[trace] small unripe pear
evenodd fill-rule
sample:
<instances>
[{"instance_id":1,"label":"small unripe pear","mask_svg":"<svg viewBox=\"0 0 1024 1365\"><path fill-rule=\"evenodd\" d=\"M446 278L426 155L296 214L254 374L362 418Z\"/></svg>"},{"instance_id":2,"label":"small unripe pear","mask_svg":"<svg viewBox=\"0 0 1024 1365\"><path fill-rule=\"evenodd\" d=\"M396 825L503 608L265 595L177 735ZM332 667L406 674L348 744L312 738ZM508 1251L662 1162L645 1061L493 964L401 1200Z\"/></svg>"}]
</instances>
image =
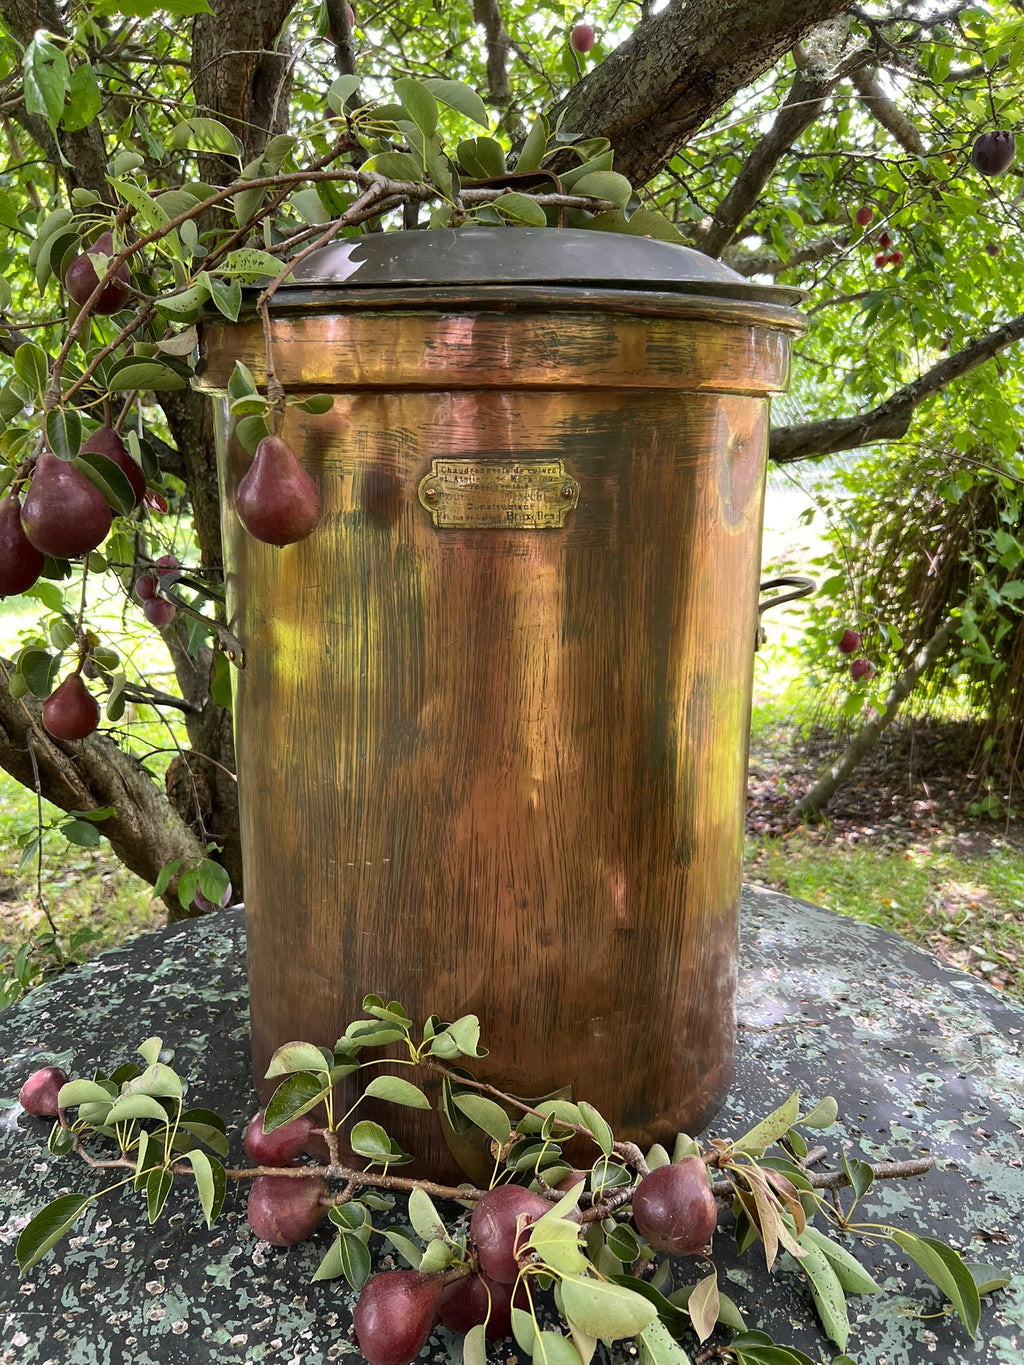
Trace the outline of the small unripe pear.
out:
<instances>
[{"instance_id":1,"label":"small unripe pear","mask_svg":"<svg viewBox=\"0 0 1024 1365\"><path fill-rule=\"evenodd\" d=\"M52 737L62 740L80 740L95 732L101 716L99 705L89 692L78 673L71 673L55 690L42 705L42 718L44 727Z\"/></svg>"},{"instance_id":2,"label":"small unripe pear","mask_svg":"<svg viewBox=\"0 0 1024 1365\"><path fill-rule=\"evenodd\" d=\"M845 654L850 654L854 653L861 648L862 642L862 637L861 633L850 628L846 628L843 633L838 643L838 649Z\"/></svg>"},{"instance_id":3,"label":"small unripe pear","mask_svg":"<svg viewBox=\"0 0 1024 1365\"><path fill-rule=\"evenodd\" d=\"M441 1277L411 1270L386 1271L371 1277L362 1287L353 1314L353 1322L359 1347L369 1365L407 1365L419 1355L436 1321L442 1288Z\"/></svg>"},{"instance_id":4,"label":"small unripe pear","mask_svg":"<svg viewBox=\"0 0 1024 1365\"><path fill-rule=\"evenodd\" d=\"M249 469L240 481L236 496L236 509L243 526L255 539L277 546L295 543L308 537L319 523L321 514L320 498L316 484L299 463L289 445L280 436L268 435L259 442Z\"/></svg>"},{"instance_id":5,"label":"small unripe pear","mask_svg":"<svg viewBox=\"0 0 1024 1365\"><path fill-rule=\"evenodd\" d=\"M26 537L21 520L21 505L17 495L9 494L0 501L0 598L25 592L38 578L43 566L44 556Z\"/></svg>"},{"instance_id":6,"label":"small unripe pear","mask_svg":"<svg viewBox=\"0 0 1024 1365\"><path fill-rule=\"evenodd\" d=\"M708 1181L705 1165L699 1156L686 1156L680 1162L656 1168L643 1177L632 1196L633 1221L641 1236L656 1250L675 1255L687 1255L699 1252L709 1241L717 1223L717 1205Z\"/></svg>"},{"instance_id":7,"label":"small unripe pear","mask_svg":"<svg viewBox=\"0 0 1024 1365\"><path fill-rule=\"evenodd\" d=\"M984 176L993 176L1005 173L1013 163L1016 153L1016 142L1013 133L1007 130L999 130L981 133L974 143L971 154L972 165Z\"/></svg>"},{"instance_id":8,"label":"small unripe pear","mask_svg":"<svg viewBox=\"0 0 1024 1365\"><path fill-rule=\"evenodd\" d=\"M247 1219L256 1236L274 1245L285 1246L295 1245L311 1237L327 1213L327 1206L323 1201L330 1194L325 1182L320 1176L298 1177L260 1175L253 1180L248 1196Z\"/></svg>"},{"instance_id":9,"label":"small unripe pear","mask_svg":"<svg viewBox=\"0 0 1024 1365\"><path fill-rule=\"evenodd\" d=\"M142 469L133 457L119 434L112 427L101 427L91 434L82 446L82 453L97 453L105 456L118 466L128 479L134 495L134 504L136 508L141 502L146 490L146 479Z\"/></svg>"},{"instance_id":10,"label":"small unripe pear","mask_svg":"<svg viewBox=\"0 0 1024 1365\"><path fill-rule=\"evenodd\" d=\"M96 548L107 537L112 521L111 509L100 491L76 468L48 451L40 454L21 512L22 525L29 541L41 552L59 558L70 558L85 554Z\"/></svg>"},{"instance_id":11,"label":"small unripe pear","mask_svg":"<svg viewBox=\"0 0 1024 1365\"><path fill-rule=\"evenodd\" d=\"M316 1126L310 1115L302 1115L266 1133L263 1127L265 1110L261 1109L250 1120L244 1136L244 1148L249 1157L256 1165L280 1167L290 1165L306 1146ZM219 908L206 901L211 909Z\"/></svg>"},{"instance_id":12,"label":"small unripe pear","mask_svg":"<svg viewBox=\"0 0 1024 1365\"><path fill-rule=\"evenodd\" d=\"M22 1086L19 1095L19 1101L26 1112L38 1117L55 1117L58 1113L58 1104L57 1099L60 1089L69 1080L68 1076L61 1068L54 1066L46 1066L33 1073Z\"/></svg>"},{"instance_id":13,"label":"small unripe pear","mask_svg":"<svg viewBox=\"0 0 1024 1365\"><path fill-rule=\"evenodd\" d=\"M477 1250L480 1269L491 1278L503 1283L514 1283L519 1273L518 1253L524 1249L527 1235L524 1229L549 1211L552 1205L539 1195L518 1184L499 1185L486 1192L474 1206L470 1223L470 1237ZM521 1219L524 1231L517 1234Z\"/></svg>"},{"instance_id":14,"label":"small unripe pear","mask_svg":"<svg viewBox=\"0 0 1024 1365\"><path fill-rule=\"evenodd\" d=\"M80 306L84 305L98 285L100 277L97 273L94 262L94 256L110 257L114 255L113 238L111 232L104 232L93 245L74 258L65 275L65 288L70 298ZM131 297L131 275L126 263L122 262L97 299L93 309L96 314L107 315L115 313L125 306Z\"/></svg>"}]
</instances>

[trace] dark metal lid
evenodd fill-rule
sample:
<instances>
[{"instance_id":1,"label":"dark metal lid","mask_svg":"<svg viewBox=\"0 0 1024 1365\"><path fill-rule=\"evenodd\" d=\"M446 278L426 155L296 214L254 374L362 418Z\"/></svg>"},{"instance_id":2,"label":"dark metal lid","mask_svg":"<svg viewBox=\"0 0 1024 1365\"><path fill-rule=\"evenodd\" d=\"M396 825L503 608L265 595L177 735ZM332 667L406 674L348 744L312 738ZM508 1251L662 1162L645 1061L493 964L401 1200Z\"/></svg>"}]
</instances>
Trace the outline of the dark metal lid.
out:
<instances>
[{"instance_id":1,"label":"dark metal lid","mask_svg":"<svg viewBox=\"0 0 1024 1365\"><path fill-rule=\"evenodd\" d=\"M801 291L786 287L753 285L735 271L693 249L648 238L594 230L522 227L469 226L459 229L435 229L378 233L338 240L305 258L279 289L278 298L288 290L341 285L345 290L476 285L547 285L711 295L722 298L790 306L801 299Z\"/></svg>"}]
</instances>

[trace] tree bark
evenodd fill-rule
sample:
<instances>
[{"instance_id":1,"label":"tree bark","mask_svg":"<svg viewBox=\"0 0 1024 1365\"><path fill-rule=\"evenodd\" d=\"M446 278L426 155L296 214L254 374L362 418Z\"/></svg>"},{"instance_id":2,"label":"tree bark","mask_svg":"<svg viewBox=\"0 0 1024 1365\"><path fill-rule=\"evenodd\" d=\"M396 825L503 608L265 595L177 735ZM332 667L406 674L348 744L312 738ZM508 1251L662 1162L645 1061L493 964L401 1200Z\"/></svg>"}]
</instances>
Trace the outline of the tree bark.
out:
<instances>
[{"instance_id":1,"label":"tree bark","mask_svg":"<svg viewBox=\"0 0 1024 1365\"><path fill-rule=\"evenodd\" d=\"M884 731L894 720L900 707L922 678L940 657L947 646L959 623L958 617L947 617L931 638L909 662L890 690L883 711L861 726L838 758L796 805L793 814L805 819L820 816L836 792L850 777L860 763L873 749Z\"/></svg>"},{"instance_id":2,"label":"tree bark","mask_svg":"<svg viewBox=\"0 0 1024 1365\"><path fill-rule=\"evenodd\" d=\"M125 753L112 738L98 733L75 743L57 742L41 726L41 703L29 694L15 702L4 687L0 689L0 766L32 791L36 786L32 758L34 750L41 795L64 811L87 810L111 804L118 813L97 825L120 861L152 885L165 864L181 857L193 866L204 856L203 844L174 811L150 775L135 758ZM174 877L163 898L170 920L184 917L176 896L178 878ZM11 665L3 660L3 666L9 673Z\"/></svg>"},{"instance_id":3,"label":"tree bark","mask_svg":"<svg viewBox=\"0 0 1024 1365\"><path fill-rule=\"evenodd\" d=\"M615 167L637 187L647 183L703 123L732 96L770 68L817 24L851 10L851 0L674 0L664 11L641 22L629 39L592 70L549 114L552 127L559 118L567 131L610 139L615 155Z\"/></svg>"},{"instance_id":4,"label":"tree bark","mask_svg":"<svg viewBox=\"0 0 1024 1365\"><path fill-rule=\"evenodd\" d=\"M1024 337L1024 313L932 367L916 380L893 393L885 402L866 412L851 416L773 428L770 435L769 458L775 463L784 464L863 446L879 441L900 439L907 434L917 407L928 398L940 392L955 380Z\"/></svg>"}]
</instances>

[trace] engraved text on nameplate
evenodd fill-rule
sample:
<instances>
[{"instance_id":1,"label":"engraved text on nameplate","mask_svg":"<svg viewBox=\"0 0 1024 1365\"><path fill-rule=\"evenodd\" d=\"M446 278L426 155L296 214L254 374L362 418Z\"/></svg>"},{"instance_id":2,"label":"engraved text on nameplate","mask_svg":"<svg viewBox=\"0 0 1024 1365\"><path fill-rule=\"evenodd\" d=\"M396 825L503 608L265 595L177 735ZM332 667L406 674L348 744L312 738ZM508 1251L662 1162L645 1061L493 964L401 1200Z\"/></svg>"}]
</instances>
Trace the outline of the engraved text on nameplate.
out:
<instances>
[{"instance_id":1,"label":"engraved text on nameplate","mask_svg":"<svg viewBox=\"0 0 1024 1365\"><path fill-rule=\"evenodd\" d=\"M579 484L566 470L562 460L503 460L436 458L431 461L431 471L420 483L418 493L420 502L430 513L435 527L542 529L563 527L567 513L578 503Z\"/></svg>"}]
</instances>

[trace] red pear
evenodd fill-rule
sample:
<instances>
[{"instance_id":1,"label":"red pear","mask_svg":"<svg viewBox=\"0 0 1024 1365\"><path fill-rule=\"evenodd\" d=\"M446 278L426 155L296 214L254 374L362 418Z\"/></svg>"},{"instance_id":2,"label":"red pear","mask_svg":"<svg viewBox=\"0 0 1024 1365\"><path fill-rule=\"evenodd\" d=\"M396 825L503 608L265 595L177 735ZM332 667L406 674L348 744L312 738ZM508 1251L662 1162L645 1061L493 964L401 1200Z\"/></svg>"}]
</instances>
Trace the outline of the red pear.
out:
<instances>
[{"instance_id":1,"label":"red pear","mask_svg":"<svg viewBox=\"0 0 1024 1365\"><path fill-rule=\"evenodd\" d=\"M708 1181L705 1164L698 1156L686 1156L680 1162L656 1168L642 1179L633 1194L632 1205L634 1223L641 1236L656 1250L675 1255L695 1254L707 1244L717 1224L717 1205Z\"/></svg>"},{"instance_id":2,"label":"red pear","mask_svg":"<svg viewBox=\"0 0 1024 1365\"><path fill-rule=\"evenodd\" d=\"M525 1246L526 1236L525 1228L551 1209L552 1205L539 1195L519 1185L507 1184L492 1188L478 1200L471 1215L470 1236L476 1248L481 1270L492 1279L505 1283L514 1283L519 1273L518 1252ZM518 1231L521 1220L524 1231Z\"/></svg>"},{"instance_id":3,"label":"red pear","mask_svg":"<svg viewBox=\"0 0 1024 1365\"><path fill-rule=\"evenodd\" d=\"M1007 130L985 132L979 135L973 146L970 159L974 167L984 176L994 176L1004 174L1013 163L1016 153L1016 142L1013 133Z\"/></svg>"},{"instance_id":4,"label":"red pear","mask_svg":"<svg viewBox=\"0 0 1024 1365\"><path fill-rule=\"evenodd\" d=\"M19 1101L26 1112L38 1117L55 1117L58 1113L58 1104L57 1100L60 1089L69 1079L67 1073L57 1066L46 1066L33 1073L22 1086L19 1095Z\"/></svg>"},{"instance_id":5,"label":"red pear","mask_svg":"<svg viewBox=\"0 0 1024 1365\"><path fill-rule=\"evenodd\" d=\"M442 1288L441 1277L410 1270L381 1272L367 1280L360 1292L353 1314L353 1322L359 1347L369 1365L407 1365L419 1355L436 1321Z\"/></svg>"},{"instance_id":6,"label":"red pear","mask_svg":"<svg viewBox=\"0 0 1024 1365\"><path fill-rule=\"evenodd\" d=\"M274 1245L285 1246L295 1245L311 1237L327 1213L327 1205L322 1201L330 1194L326 1183L320 1176L298 1177L260 1175L253 1180L248 1196L247 1211L248 1222L256 1236Z\"/></svg>"},{"instance_id":7,"label":"red pear","mask_svg":"<svg viewBox=\"0 0 1024 1365\"><path fill-rule=\"evenodd\" d=\"M111 509L102 494L78 469L48 451L43 451L38 459L32 481L21 512L22 525L28 540L42 553L61 558L70 558L85 554L97 547L106 537L110 529L112 517Z\"/></svg>"},{"instance_id":8,"label":"red pear","mask_svg":"<svg viewBox=\"0 0 1024 1365\"><path fill-rule=\"evenodd\" d=\"M177 610L174 604L163 598L153 597L144 601L143 610L147 620L158 627L168 626L174 619Z\"/></svg>"},{"instance_id":9,"label":"red pear","mask_svg":"<svg viewBox=\"0 0 1024 1365\"><path fill-rule=\"evenodd\" d=\"M592 25L586 24L579 24L573 28L570 37L570 44L575 51L581 54L585 54L593 48L595 40L595 31Z\"/></svg>"},{"instance_id":10,"label":"red pear","mask_svg":"<svg viewBox=\"0 0 1024 1365\"><path fill-rule=\"evenodd\" d=\"M253 1117L247 1127L244 1138L245 1152L256 1165L279 1167L291 1165L307 1144L316 1125L309 1115L302 1115L266 1133L263 1127L265 1110L261 1109ZM206 901L211 910L219 908Z\"/></svg>"},{"instance_id":11,"label":"red pear","mask_svg":"<svg viewBox=\"0 0 1024 1365\"><path fill-rule=\"evenodd\" d=\"M474 1274L448 1284L443 1291L439 1308L440 1322L451 1331L465 1333L474 1326L486 1323L485 1336L494 1341L512 1335L511 1318L512 1305L525 1309L528 1303L524 1281L514 1286L496 1281L482 1274Z\"/></svg>"},{"instance_id":12,"label":"red pear","mask_svg":"<svg viewBox=\"0 0 1024 1365\"><path fill-rule=\"evenodd\" d=\"M860 649L862 644L862 634L850 628L846 628L843 633L838 643L838 647L839 651L845 654L850 654L854 653Z\"/></svg>"},{"instance_id":13,"label":"red pear","mask_svg":"<svg viewBox=\"0 0 1024 1365\"><path fill-rule=\"evenodd\" d=\"M91 434L82 446L82 453L97 453L105 456L118 466L127 477L132 488L136 508L141 502L146 490L146 479L142 469L133 457L118 433L112 427L101 427Z\"/></svg>"},{"instance_id":14,"label":"red pear","mask_svg":"<svg viewBox=\"0 0 1024 1365\"><path fill-rule=\"evenodd\" d=\"M73 673L66 678L45 701L42 708L43 726L52 737L62 740L79 740L96 731L100 718L100 707L87 689L79 673Z\"/></svg>"},{"instance_id":15,"label":"red pear","mask_svg":"<svg viewBox=\"0 0 1024 1365\"><path fill-rule=\"evenodd\" d=\"M21 503L16 495L10 494L0 501L0 598L25 592L38 578L43 567L44 555L26 538L21 521Z\"/></svg>"},{"instance_id":16,"label":"red pear","mask_svg":"<svg viewBox=\"0 0 1024 1365\"><path fill-rule=\"evenodd\" d=\"M100 277L97 273L94 261L95 256L109 257L115 255L112 235L109 231L102 234L93 245L75 257L67 269L64 282L69 297L80 307L84 305L98 285ZM93 309L96 314L107 315L113 314L125 306L132 296L131 283L131 274L126 263L122 262L97 299Z\"/></svg>"},{"instance_id":17,"label":"red pear","mask_svg":"<svg viewBox=\"0 0 1024 1365\"><path fill-rule=\"evenodd\" d=\"M250 467L238 485L236 506L239 519L250 535L263 542L278 546L295 543L308 537L319 523L321 512L319 492L314 481L299 463L289 445L280 436L268 435L259 442Z\"/></svg>"}]
</instances>

